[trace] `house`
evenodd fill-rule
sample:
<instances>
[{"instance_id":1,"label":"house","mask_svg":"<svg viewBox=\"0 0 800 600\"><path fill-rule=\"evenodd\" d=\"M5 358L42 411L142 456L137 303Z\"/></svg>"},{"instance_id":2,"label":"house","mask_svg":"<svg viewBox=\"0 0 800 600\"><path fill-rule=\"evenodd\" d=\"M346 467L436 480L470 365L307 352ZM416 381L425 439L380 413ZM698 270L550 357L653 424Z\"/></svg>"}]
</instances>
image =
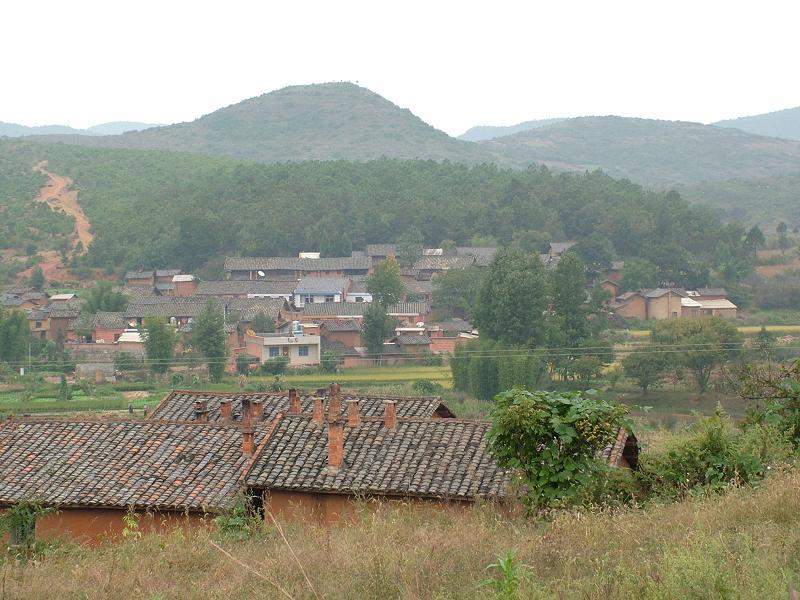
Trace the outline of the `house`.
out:
<instances>
[{"instance_id":1,"label":"house","mask_svg":"<svg viewBox=\"0 0 800 600\"><path fill-rule=\"evenodd\" d=\"M283 357L287 358L289 367L318 365L321 357L321 338L317 335L306 335L301 330L289 333L245 333L244 338L244 344L246 353L251 356L257 357L260 365L272 358Z\"/></svg>"},{"instance_id":2,"label":"house","mask_svg":"<svg viewBox=\"0 0 800 600\"><path fill-rule=\"evenodd\" d=\"M436 275L440 274L452 269L465 269L474 265L476 260L474 256L454 256L433 255L429 256L422 256L414 263L413 268L418 274L416 279L423 280L429 280Z\"/></svg>"},{"instance_id":3,"label":"house","mask_svg":"<svg viewBox=\"0 0 800 600\"><path fill-rule=\"evenodd\" d=\"M413 280L404 282L407 301L412 302L419 302L432 303L434 284L431 280L421 281Z\"/></svg>"},{"instance_id":4,"label":"house","mask_svg":"<svg viewBox=\"0 0 800 600\"><path fill-rule=\"evenodd\" d=\"M153 287L155 284L155 270L138 270L134 271L128 271L125 275L125 285L129 287Z\"/></svg>"},{"instance_id":5,"label":"house","mask_svg":"<svg viewBox=\"0 0 800 600\"><path fill-rule=\"evenodd\" d=\"M615 298L619 295L620 284L616 281L609 279L603 279L599 284L600 288L609 294L611 298Z\"/></svg>"},{"instance_id":6,"label":"house","mask_svg":"<svg viewBox=\"0 0 800 600\"><path fill-rule=\"evenodd\" d=\"M118 341L126 329L130 328L130 323L123 312L99 312L90 316L89 324L91 328L91 338L94 343L113 343Z\"/></svg>"},{"instance_id":7,"label":"house","mask_svg":"<svg viewBox=\"0 0 800 600\"><path fill-rule=\"evenodd\" d=\"M238 280L277 279L290 279L297 280L303 277L348 277L352 275L367 276L372 270L372 260L368 257L354 257L319 258L267 257L225 257L224 268L226 279Z\"/></svg>"},{"instance_id":8,"label":"house","mask_svg":"<svg viewBox=\"0 0 800 600\"><path fill-rule=\"evenodd\" d=\"M42 307L48 302L47 294L37 291L32 288L7 288L0 293L0 309L4 308L7 309L31 310Z\"/></svg>"},{"instance_id":9,"label":"house","mask_svg":"<svg viewBox=\"0 0 800 600\"><path fill-rule=\"evenodd\" d=\"M425 329L426 334L430 339L430 351L437 354L452 354L458 345L469 341L474 330L469 322L459 319L454 319L447 321L443 321L426 324ZM468 333L470 337L463 335Z\"/></svg>"},{"instance_id":10,"label":"house","mask_svg":"<svg viewBox=\"0 0 800 600\"><path fill-rule=\"evenodd\" d=\"M338 343L351 348L363 346L361 321L356 319L343 319L341 320L325 320L320 325L320 336L326 341L332 343Z\"/></svg>"},{"instance_id":11,"label":"house","mask_svg":"<svg viewBox=\"0 0 800 600\"><path fill-rule=\"evenodd\" d=\"M320 304L316 303L304 306L303 313L304 318L322 321L327 320L356 319L362 319L368 303L326 303ZM415 323L424 321L430 311L429 304L422 302L406 302L388 306L388 315L394 318L399 322Z\"/></svg>"},{"instance_id":12,"label":"house","mask_svg":"<svg viewBox=\"0 0 800 600\"><path fill-rule=\"evenodd\" d=\"M373 302L373 295L367 291L367 287L366 278L351 278L351 283L345 297L345 302Z\"/></svg>"},{"instance_id":13,"label":"house","mask_svg":"<svg viewBox=\"0 0 800 600\"><path fill-rule=\"evenodd\" d=\"M283 280L274 281L260 280L239 280L199 281L195 295L206 297L231 298L263 298L282 299L288 302L292 300L297 281L293 280Z\"/></svg>"},{"instance_id":14,"label":"house","mask_svg":"<svg viewBox=\"0 0 800 600\"><path fill-rule=\"evenodd\" d=\"M688 297L684 291L673 288L657 288L645 292L644 295L647 301L647 319L661 320L681 317L682 309L681 299Z\"/></svg>"},{"instance_id":15,"label":"house","mask_svg":"<svg viewBox=\"0 0 800 600\"><path fill-rule=\"evenodd\" d=\"M647 300L643 292L639 291L631 291L621 294L616 298L616 302L613 306L613 311L618 317L637 319L643 321L647 319Z\"/></svg>"},{"instance_id":16,"label":"house","mask_svg":"<svg viewBox=\"0 0 800 600\"><path fill-rule=\"evenodd\" d=\"M698 301L701 304L702 316L717 316L727 318L736 318L738 308L734 303L727 299L702 299Z\"/></svg>"},{"instance_id":17,"label":"house","mask_svg":"<svg viewBox=\"0 0 800 600\"><path fill-rule=\"evenodd\" d=\"M139 330L137 329L125 329L117 340L118 351L127 353L137 358L144 358L146 354L145 350L144 341Z\"/></svg>"},{"instance_id":18,"label":"house","mask_svg":"<svg viewBox=\"0 0 800 600\"><path fill-rule=\"evenodd\" d=\"M395 344L408 362L419 362L415 355L423 355L431 352L431 338L423 334L401 334L394 337L390 343Z\"/></svg>"},{"instance_id":19,"label":"house","mask_svg":"<svg viewBox=\"0 0 800 600\"><path fill-rule=\"evenodd\" d=\"M366 244L365 255L371 259L374 265L384 260L388 257L397 257L397 248L396 244Z\"/></svg>"},{"instance_id":20,"label":"house","mask_svg":"<svg viewBox=\"0 0 800 600\"><path fill-rule=\"evenodd\" d=\"M150 316L160 317L175 325L182 325L188 323L199 315L203 310L208 300L203 298L192 297L188 298L182 298L166 296L154 296L150 298L141 298L131 301L124 312L127 319L136 324L142 324L145 317Z\"/></svg>"},{"instance_id":21,"label":"house","mask_svg":"<svg viewBox=\"0 0 800 600\"><path fill-rule=\"evenodd\" d=\"M72 337L74 333L75 320L80 317L81 309L81 303L76 299L61 303L55 303L48 305L45 309L48 313L49 319L48 340L53 341L66 340Z\"/></svg>"},{"instance_id":22,"label":"house","mask_svg":"<svg viewBox=\"0 0 800 600\"><path fill-rule=\"evenodd\" d=\"M182 270L178 269L156 269L154 275L154 284L169 284L174 282L176 276L182 275Z\"/></svg>"},{"instance_id":23,"label":"house","mask_svg":"<svg viewBox=\"0 0 800 600\"><path fill-rule=\"evenodd\" d=\"M240 488L240 477L251 459L255 445L263 440L265 432L248 433L233 425L204 423L199 424L150 421L7 420L0 428L0 508L35 498L45 507L57 507L59 511L39 517L35 524L36 536L68 536L79 541L99 541L110 535L120 535L125 525L122 517L131 509L141 512L140 531L166 529L177 524L201 524L207 516L234 507Z\"/></svg>"},{"instance_id":24,"label":"house","mask_svg":"<svg viewBox=\"0 0 800 600\"><path fill-rule=\"evenodd\" d=\"M473 257L475 266L484 267L488 267L493 259L497 251L497 247L476 247L457 247L455 252L456 256L469 256Z\"/></svg>"},{"instance_id":25,"label":"house","mask_svg":"<svg viewBox=\"0 0 800 600\"><path fill-rule=\"evenodd\" d=\"M199 285L199 279L193 275L185 274L177 274L172 277L171 286L171 292L168 294L176 297L185 297L194 296ZM159 283L155 285L158 287Z\"/></svg>"},{"instance_id":26,"label":"house","mask_svg":"<svg viewBox=\"0 0 800 600\"><path fill-rule=\"evenodd\" d=\"M604 278L605 280L613 282L620 284L622 280L623 273L622 272L624 268L625 262L623 261L612 261L610 267L605 271Z\"/></svg>"},{"instance_id":27,"label":"house","mask_svg":"<svg viewBox=\"0 0 800 600\"><path fill-rule=\"evenodd\" d=\"M548 244L547 253L548 258L553 259L558 258L565 252L569 250L578 243L574 241L568 241L566 242L551 242Z\"/></svg>"},{"instance_id":28,"label":"house","mask_svg":"<svg viewBox=\"0 0 800 600\"><path fill-rule=\"evenodd\" d=\"M294 303L295 307L302 308L307 304L320 303L338 303L344 301L350 286L350 280L345 278L309 277L303 277L297 284L293 293Z\"/></svg>"},{"instance_id":29,"label":"house","mask_svg":"<svg viewBox=\"0 0 800 600\"><path fill-rule=\"evenodd\" d=\"M27 315L30 332L33 337L43 340L50 339L49 333L50 323L49 311L45 309L35 309L27 311Z\"/></svg>"}]
</instances>

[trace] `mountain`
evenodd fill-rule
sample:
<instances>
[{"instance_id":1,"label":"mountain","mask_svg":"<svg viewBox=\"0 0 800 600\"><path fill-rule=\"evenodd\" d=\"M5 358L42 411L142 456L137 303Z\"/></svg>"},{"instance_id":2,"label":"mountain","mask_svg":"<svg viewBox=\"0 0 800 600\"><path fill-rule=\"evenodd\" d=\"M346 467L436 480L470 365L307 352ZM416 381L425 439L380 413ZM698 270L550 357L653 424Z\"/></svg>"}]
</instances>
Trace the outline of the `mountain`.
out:
<instances>
[{"instance_id":1,"label":"mountain","mask_svg":"<svg viewBox=\"0 0 800 600\"><path fill-rule=\"evenodd\" d=\"M26 126L12 123L0 122L0 137L4 136L11 137L17 137L37 135L63 135L72 134L79 135L84 134L83 130L75 129L67 126L59 125L31 126Z\"/></svg>"},{"instance_id":2,"label":"mountain","mask_svg":"<svg viewBox=\"0 0 800 600\"><path fill-rule=\"evenodd\" d=\"M713 124L720 127L732 127L747 132L762 135L794 140L800 140L800 107L768 113L720 121Z\"/></svg>"},{"instance_id":3,"label":"mountain","mask_svg":"<svg viewBox=\"0 0 800 600\"><path fill-rule=\"evenodd\" d=\"M132 131L138 131L161 126L157 124L150 124L138 122L124 121L116 121L96 125L89 127L86 131L91 134L104 136L109 135L117 135Z\"/></svg>"},{"instance_id":4,"label":"mountain","mask_svg":"<svg viewBox=\"0 0 800 600\"><path fill-rule=\"evenodd\" d=\"M370 90L348 83L327 83L288 87L217 110L194 121L113 136L88 138L80 136L48 137L53 141L65 141L78 144L121 148L175 150L268 162L335 159L368 160L384 157L399 158L419 158L474 163L490 159L483 149L474 144L455 139L425 123L406 109L402 109Z\"/></svg>"},{"instance_id":5,"label":"mountain","mask_svg":"<svg viewBox=\"0 0 800 600\"><path fill-rule=\"evenodd\" d=\"M474 142L478 142L506 136L521 132L539 128L554 124L565 120L561 118L549 118L551 119L532 120L509 126L478 126L470 128L468 131L458 137L458 139Z\"/></svg>"},{"instance_id":6,"label":"mountain","mask_svg":"<svg viewBox=\"0 0 800 600\"><path fill-rule=\"evenodd\" d=\"M47 135L71 135L94 136L117 135L128 131L139 130L153 127L157 125L135 122L121 121L101 124L84 129L77 129L62 125L28 126L10 123L0 122L0 136L15 137L21 137Z\"/></svg>"},{"instance_id":7,"label":"mountain","mask_svg":"<svg viewBox=\"0 0 800 600\"><path fill-rule=\"evenodd\" d=\"M646 185L661 187L733 179L755 179L800 172L800 142L755 135L738 130L694 123L605 116L573 118L551 125L479 143L502 161L522 168L532 163L540 163L562 170L584 170L601 169L614 178L625 178Z\"/></svg>"}]
</instances>

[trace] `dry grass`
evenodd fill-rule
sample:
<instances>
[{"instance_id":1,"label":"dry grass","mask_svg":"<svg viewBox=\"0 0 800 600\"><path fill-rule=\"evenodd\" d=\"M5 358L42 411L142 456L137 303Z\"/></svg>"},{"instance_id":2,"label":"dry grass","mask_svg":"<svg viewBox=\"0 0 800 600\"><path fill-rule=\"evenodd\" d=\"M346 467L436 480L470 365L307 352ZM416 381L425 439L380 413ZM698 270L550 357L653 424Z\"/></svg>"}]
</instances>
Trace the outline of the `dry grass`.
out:
<instances>
[{"instance_id":1,"label":"dry grass","mask_svg":"<svg viewBox=\"0 0 800 600\"><path fill-rule=\"evenodd\" d=\"M738 490L727 495L663 506L606 513L560 512L549 521L506 516L491 506L445 511L399 508L362 511L356 522L330 528L286 523L283 530L298 560L272 527L254 539L237 543L206 531L178 532L89 549L64 546L38 559L23 563L7 560L3 571L2 598L145 598L286 598L276 585L295 598L316 597L298 564L299 559L320 598L489 598L490 590L476 586L497 554L516 548L519 563L529 566L519 598L788 598L788 587L800 583L800 472L791 471L773 476L758 490ZM215 540L235 561L211 545Z\"/></svg>"}]
</instances>

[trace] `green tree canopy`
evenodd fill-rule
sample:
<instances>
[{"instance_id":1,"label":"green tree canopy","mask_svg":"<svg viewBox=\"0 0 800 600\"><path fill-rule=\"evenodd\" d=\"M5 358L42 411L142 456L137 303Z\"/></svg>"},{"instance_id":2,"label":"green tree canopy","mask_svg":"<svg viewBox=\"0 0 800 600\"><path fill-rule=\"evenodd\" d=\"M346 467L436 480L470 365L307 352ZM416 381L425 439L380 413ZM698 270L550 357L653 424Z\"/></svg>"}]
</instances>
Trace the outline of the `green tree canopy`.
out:
<instances>
[{"instance_id":1,"label":"green tree canopy","mask_svg":"<svg viewBox=\"0 0 800 600\"><path fill-rule=\"evenodd\" d=\"M629 354L622 362L623 369L626 377L636 382L645 395L650 389L659 385L662 381L669 367L669 354L659 351L656 347L655 349L636 351Z\"/></svg>"},{"instance_id":2,"label":"green tree canopy","mask_svg":"<svg viewBox=\"0 0 800 600\"><path fill-rule=\"evenodd\" d=\"M479 267L470 267L466 269L452 269L435 278L433 285L433 307L447 316L456 316L461 318L470 319L474 313L476 303L484 272Z\"/></svg>"},{"instance_id":3,"label":"green tree canopy","mask_svg":"<svg viewBox=\"0 0 800 600\"><path fill-rule=\"evenodd\" d=\"M128 302L128 297L123 293L119 291L115 291L111 283L106 280L100 280L89 290L85 297L83 305L83 310L88 313L93 314L100 312L118 312L126 309Z\"/></svg>"},{"instance_id":4,"label":"green tree canopy","mask_svg":"<svg viewBox=\"0 0 800 600\"><path fill-rule=\"evenodd\" d=\"M399 265L396 259L390 256L380 262L375 266L373 274L368 277L367 282L367 290L373 297L373 301L383 305L385 307L399 302L403 295L405 290L401 277Z\"/></svg>"},{"instance_id":5,"label":"green tree canopy","mask_svg":"<svg viewBox=\"0 0 800 600\"><path fill-rule=\"evenodd\" d=\"M27 355L30 335L26 314L19 310L4 311L0 308L0 362L18 363Z\"/></svg>"},{"instance_id":6,"label":"green tree canopy","mask_svg":"<svg viewBox=\"0 0 800 600\"><path fill-rule=\"evenodd\" d=\"M226 337L224 329L224 317L222 308L217 302L212 300L206 303L203 309L193 322L191 335L193 344L207 360L209 376L212 381L217 382L221 380L224 375L227 355Z\"/></svg>"},{"instance_id":7,"label":"green tree canopy","mask_svg":"<svg viewBox=\"0 0 800 600\"><path fill-rule=\"evenodd\" d=\"M641 289L656 288L659 283L659 272L658 267L649 261L644 259L631 259L626 261L622 270L622 279L621 283L622 291L633 291Z\"/></svg>"},{"instance_id":8,"label":"green tree canopy","mask_svg":"<svg viewBox=\"0 0 800 600\"><path fill-rule=\"evenodd\" d=\"M140 330L144 343L146 356L150 364L150 369L157 373L167 373L174 357L177 335L174 327L165 321L162 317L154 316L146 316Z\"/></svg>"},{"instance_id":9,"label":"green tree canopy","mask_svg":"<svg viewBox=\"0 0 800 600\"><path fill-rule=\"evenodd\" d=\"M573 346L579 344L588 334L588 324L587 320L588 308L585 304L587 299L586 286L586 269L584 264L577 254L572 252L567 252L562 255L556 268L550 275L550 286L552 294L552 308L555 317L564 333L568 345Z\"/></svg>"},{"instance_id":10,"label":"green tree canopy","mask_svg":"<svg viewBox=\"0 0 800 600\"><path fill-rule=\"evenodd\" d=\"M393 332L394 322L392 318L387 315L385 306L377 302L372 302L365 311L363 319L362 336L366 345L368 353L372 359L377 359L383 354L383 345L386 338Z\"/></svg>"},{"instance_id":11,"label":"green tree canopy","mask_svg":"<svg viewBox=\"0 0 800 600\"><path fill-rule=\"evenodd\" d=\"M544 314L548 304L547 280L543 265L537 255L526 255L516 247L499 248L489 267L479 291L474 321L483 337L512 344L534 346L544 342L545 320Z\"/></svg>"}]
</instances>

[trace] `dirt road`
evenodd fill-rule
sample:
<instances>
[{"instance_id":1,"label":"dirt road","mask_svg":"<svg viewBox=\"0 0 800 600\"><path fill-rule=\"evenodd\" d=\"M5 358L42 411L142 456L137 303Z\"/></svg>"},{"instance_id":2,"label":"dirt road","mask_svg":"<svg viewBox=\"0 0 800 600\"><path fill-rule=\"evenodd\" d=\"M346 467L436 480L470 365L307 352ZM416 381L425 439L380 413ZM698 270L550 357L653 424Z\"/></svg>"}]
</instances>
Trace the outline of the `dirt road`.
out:
<instances>
[{"instance_id":1,"label":"dirt road","mask_svg":"<svg viewBox=\"0 0 800 600\"><path fill-rule=\"evenodd\" d=\"M94 237L91 231L91 224L77 201L78 191L70 189L73 183L70 178L54 174L45 170L48 161L43 161L34 166L34 170L46 175L49 179L34 200L47 203L49 207L55 210L61 210L75 220L75 238L72 243L74 248L79 240L82 245L81 254L85 254Z\"/></svg>"}]
</instances>

